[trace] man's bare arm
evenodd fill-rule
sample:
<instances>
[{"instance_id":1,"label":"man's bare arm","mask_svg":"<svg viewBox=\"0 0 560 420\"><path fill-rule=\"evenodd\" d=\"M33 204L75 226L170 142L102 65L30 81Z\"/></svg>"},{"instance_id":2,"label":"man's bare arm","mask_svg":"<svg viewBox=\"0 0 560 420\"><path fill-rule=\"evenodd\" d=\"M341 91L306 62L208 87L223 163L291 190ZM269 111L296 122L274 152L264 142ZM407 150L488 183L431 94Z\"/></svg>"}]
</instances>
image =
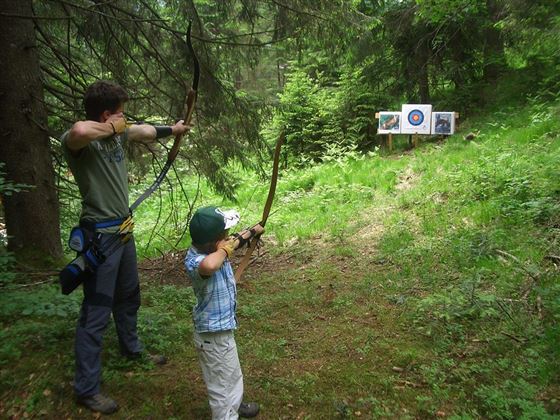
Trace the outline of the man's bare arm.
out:
<instances>
[{"instance_id":1,"label":"man's bare arm","mask_svg":"<svg viewBox=\"0 0 560 420\"><path fill-rule=\"evenodd\" d=\"M92 141L99 138L109 137L115 133L113 126L110 122L100 123L102 122L88 121L77 121L72 127L66 144L70 150L77 151L87 146Z\"/></svg>"},{"instance_id":2,"label":"man's bare arm","mask_svg":"<svg viewBox=\"0 0 560 420\"><path fill-rule=\"evenodd\" d=\"M151 142L158 138L172 135L174 136L186 133L191 129L192 125L184 125L183 120L179 120L175 125L169 127L170 131L169 132L159 136L155 126L149 125L148 124L132 125L128 130L128 139L131 141L147 142Z\"/></svg>"}]
</instances>

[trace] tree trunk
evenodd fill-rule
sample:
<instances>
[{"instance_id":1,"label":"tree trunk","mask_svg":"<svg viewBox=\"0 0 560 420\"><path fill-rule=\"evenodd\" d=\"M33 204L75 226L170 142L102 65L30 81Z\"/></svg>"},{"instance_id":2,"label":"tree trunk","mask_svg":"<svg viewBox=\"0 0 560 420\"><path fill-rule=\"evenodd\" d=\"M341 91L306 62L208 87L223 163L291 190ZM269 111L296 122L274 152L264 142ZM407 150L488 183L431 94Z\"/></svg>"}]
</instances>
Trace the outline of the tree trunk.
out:
<instances>
[{"instance_id":1,"label":"tree trunk","mask_svg":"<svg viewBox=\"0 0 560 420\"><path fill-rule=\"evenodd\" d=\"M429 104L430 102L429 75L429 71L428 67L430 58L430 51L428 43L426 40L422 40L420 44L417 47L416 53L417 65L417 77L418 87L419 91L420 103L425 104Z\"/></svg>"},{"instance_id":2,"label":"tree trunk","mask_svg":"<svg viewBox=\"0 0 560 420\"><path fill-rule=\"evenodd\" d=\"M489 23L486 27L484 32L485 38L484 51L484 62L483 79L487 82L493 82L497 80L501 72L505 67L505 61L504 44L501 32L495 26L496 23L500 21L503 7L498 0L487 0L486 3L489 16Z\"/></svg>"},{"instance_id":3,"label":"tree trunk","mask_svg":"<svg viewBox=\"0 0 560 420\"><path fill-rule=\"evenodd\" d=\"M3 48L2 73L0 80L0 160L6 163L7 179L19 184L25 184L33 186L27 191L2 196L7 233L9 237L8 249L15 253L17 259L27 264L45 265L62 256L62 250L60 236L59 205L55 187L47 127L47 115L44 105L38 51L32 19L13 16L32 16L32 0L0 0L0 8L3 14L12 16L0 16L0 44Z\"/></svg>"},{"instance_id":4,"label":"tree trunk","mask_svg":"<svg viewBox=\"0 0 560 420\"><path fill-rule=\"evenodd\" d=\"M455 86L455 90L459 91L464 88L465 82L464 71L466 74L466 70L462 70L467 60L469 59L467 55L463 46L466 42L462 34L460 32L454 35L449 41L449 49L451 50L452 64L452 71L450 76Z\"/></svg>"}]
</instances>

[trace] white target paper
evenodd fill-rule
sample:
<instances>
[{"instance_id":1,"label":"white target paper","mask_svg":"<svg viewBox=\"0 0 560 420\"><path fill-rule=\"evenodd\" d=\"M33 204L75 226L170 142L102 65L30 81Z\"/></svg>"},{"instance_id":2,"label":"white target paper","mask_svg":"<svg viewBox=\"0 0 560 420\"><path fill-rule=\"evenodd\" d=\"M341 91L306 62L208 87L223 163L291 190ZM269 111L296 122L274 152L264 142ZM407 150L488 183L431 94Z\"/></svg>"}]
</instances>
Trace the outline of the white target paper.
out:
<instances>
[{"instance_id":1,"label":"white target paper","mask_svg":"<svg viewBox=\"0 0 560 420\"><path fill-rule=\"evenodd\" d=\"M401 134L430 134L431 128L432 105L422 104L402 104L402 114Z\"/></svg>"}]
</instances>

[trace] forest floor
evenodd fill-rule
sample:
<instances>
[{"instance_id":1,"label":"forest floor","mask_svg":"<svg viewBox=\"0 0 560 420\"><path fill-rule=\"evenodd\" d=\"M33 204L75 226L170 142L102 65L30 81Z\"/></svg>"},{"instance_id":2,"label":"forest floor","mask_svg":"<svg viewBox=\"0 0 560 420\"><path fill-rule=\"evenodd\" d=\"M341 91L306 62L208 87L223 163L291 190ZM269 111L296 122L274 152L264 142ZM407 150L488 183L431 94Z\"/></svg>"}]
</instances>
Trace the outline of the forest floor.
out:
<instances>
[{"instance_id":1,"label":"forest floor","mask_svg":"<svg viewBox=\"0 0 560 420\"><path fill-rule=\"evenodd\" d=\"M415 151L398 150L388 158L377 156L345 162L286 180L278 186L283 205L266 226L284 225L285 232L265 232L263 245L239 285L237 343L244 376L246 400L261 403L261 419L397 418L402 419L431 418L560 418L560 183L557 172L560 160L560 107L529 109L527 119L514 124L514 118L475 122L481 133L474 142L465 142L460 135L445 141L425 142ZM148 350L169 356L169 363L159 368L147 362L130 362L120 357L114 327L105 334L102 391L119 401L120 409L112 418L181 419L208 419L210 412L192 339L191 310L195 300L182 266L183 249L141 261L142 305L139 315L139 332ZM73 336L81 295L61 296L53 283L31 288L15 285L0 295L0 418L91 418L97 416L74 404L73 391ZM298 235L305 226L308 235Z\"/></svg>"},{"instance_id":2,"label":"forest floor","mask_svg":"<svg viewBox=\"0 0 560 420\"><path fill-rule=\"evenodd\" d=\"M389 210L374 206L355 222L360 227L355 234L332 243L329 239L318 236L275 253L267 239L239 285L239 329L236 335L244 374L247 399L260 402L262 409L262 418L286 418L385 417L414 418L433 411L440 417L447 417L453 410L452 402L424 409L418 407L418 396L430 395L429 385L415 367L431 363L438 356L430 350L430 343L414 332L403 318L403 296L394 297L390 283L385 284L382 273L393 263L379 258L375 249L384 229L382 219ZM161 399L172 401L164 416L179 417L177 408L186 409L185 418L206 418L209 414L196 358L187 335L184 340L183 354L174 353L168 365L153 371ZM180 267L182 256L176 255L143 262L140 269L145 281L152 286L167 285L180 288L189 287L182 269L170 269L166 267Z\"/></svg>"}]
</instances>

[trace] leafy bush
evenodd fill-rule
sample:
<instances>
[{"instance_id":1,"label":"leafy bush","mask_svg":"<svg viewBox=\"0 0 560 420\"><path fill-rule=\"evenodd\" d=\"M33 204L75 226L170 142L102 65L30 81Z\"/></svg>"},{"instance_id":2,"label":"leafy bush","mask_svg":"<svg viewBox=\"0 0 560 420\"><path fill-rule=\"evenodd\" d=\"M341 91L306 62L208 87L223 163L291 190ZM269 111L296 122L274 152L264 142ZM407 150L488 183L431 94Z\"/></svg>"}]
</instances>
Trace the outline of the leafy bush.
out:
<instances>
[{"instance_id":1,"label":"leafy bush","mask_svg":"<svg viewBox=\"0 0 560 420\"><path fill-rule=\"evenodd\" d=\"M76 318L78 314L80 303L80 293L75 293L69 296L65 296L61 294L57 287L51 285L37 288L31 291L23 290L13 290L0 294L0 318L4 319L13 318L19 318L25 316L47 318L53 317L64 318Z\"/></svg>"},{"instance_id":2,"label":"leafy bush","mask_svg":"<svg viewBox=\"0 0 560 420\"><path fill-rule=\"evenodd\" d=\"M477 283L471 281L463 284L461 288L450 286L441 292L437 292L427 297L420 299L416 307L415 323L421 331L429 335L437 334L443 336L450 334L454 334L462 331L461 323L465 323L477 319L481 320L495 318L499 314L499 310L496 304L497 299L496 295L477 288Z\"/></svg>"},{"instance_id":3,"label":"leafy bush","mask_svg":"<svg viewBox=\"0 0 560 420\"><path fill-rule=\"evenodd\" d=\"M0 366L17 360L28 352L40 350L43 355L51 351L63 341L70 340L74 330L74 321L78 315L81 296L77 293L70 296L61 295L57 287L50 285L45 285L31 289L12 289L4 290L0 295L0 320L2 327L0 334ZM8 380L1 377L1 381Z\"/></svg>"},{"instance_id":4,"label":"leafy bush","mask_svg":"<svg viewBox=\"0 0 560 420\"><path fill-rule=\"evenodd\" d=\"M314 163L329 161L359 150L371 149L372 140L376 133L374 117L375 112L388 102L384 95L371 93L376 91L368 86L364 72L368 65L368 62L356 68L345 67L337 80L332 80L319 73L316 78L312 78L307 71L297 68L291 73L280 99L281 111L275 115L273 124L278 130L284 129L286 133L286 146L294 162L303 167Z\"/></svg>"},{"instance_id":5,"label":"leafy bush","mask_svg":"<svg viewBox=\"0 0 560 420\"><path fill-rule=\"evenodd\" d=\"M0 244L0 287L4 287L12 283L16 277L16 273L14 272L15 258L12 253L8 252L5 246Z\"/></svg>"},{"instance_id":6,"label":"leafy bush","mask_svg":"<svg viewBox=\"0 0 560 420\"><path fill-rule=\"evenodd\" d=\"M502 386L498 387L482 385L475 391L475 395L482 409L485 418L494 419L512 419L516 418L533 419L553 419L555 417L547 413L541 402L535 401L537 391L534 386L522 379L515 380L506 380Z\"/></svg>"}]
</instances>

